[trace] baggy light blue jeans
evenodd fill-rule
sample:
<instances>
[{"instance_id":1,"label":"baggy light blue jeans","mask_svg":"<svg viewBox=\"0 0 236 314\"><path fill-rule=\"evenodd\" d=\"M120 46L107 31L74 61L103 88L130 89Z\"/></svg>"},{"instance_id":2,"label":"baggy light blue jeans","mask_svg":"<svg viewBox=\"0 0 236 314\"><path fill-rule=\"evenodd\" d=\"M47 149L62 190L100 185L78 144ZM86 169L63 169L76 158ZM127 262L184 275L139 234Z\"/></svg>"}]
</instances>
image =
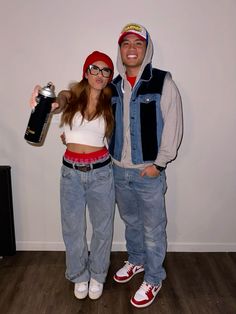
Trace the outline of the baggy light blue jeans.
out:
<instances>
[{"instance_id":1,"label":"baggy light blue jeans","mask_svg":"<svg viewBox=\"0 0 236 314\"><path fill-rule=\"evenodd\" d=\"M66 249L66 278L73 282L78 282L89 281L91 277L101 283L105 281L110 263L110 254L112 241L115 200L113 172L112 165L108 164L106 166L86 172L72 169L62 165L61 172L60 192L61 210L62 233ZM88 207L89 215L92 227L92 235L89 255L88 248L86 236L86 206ZM100 159L98 162L104 161Z\"/></svg>"},{"instance_id":2,"label":"baggy light blue jeans","mask_svg":"<svg viewBox=\"0 0 236 314\"><path fill-rule=\"evenodd\" d=\"M167 188L165 172L161 172L158 177L140 176L140 170L136 169L130 169L124 168L114 165L114 173L116 200L120 215L125 224L125 236L129 262L138 265L143 264L145 272L144 279L148 284L156 285L166 278L166 273L163 267L163 263L166 253L167 246L166 229L167 218L166 217L165 200L164 196Z\"/></svg>"}]
</instances>

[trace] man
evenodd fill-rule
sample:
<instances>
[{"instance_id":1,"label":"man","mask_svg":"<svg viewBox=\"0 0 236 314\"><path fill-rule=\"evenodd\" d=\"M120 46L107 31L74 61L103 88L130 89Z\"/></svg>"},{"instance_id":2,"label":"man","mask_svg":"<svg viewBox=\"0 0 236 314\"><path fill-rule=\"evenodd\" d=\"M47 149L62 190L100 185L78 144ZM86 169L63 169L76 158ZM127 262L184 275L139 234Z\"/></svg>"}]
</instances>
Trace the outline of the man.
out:
<instances>
[{"instance_id":1,"label":"man","mask_svg":"<svg viewBox=\"0 0 236 314\"><path fill-rule=\"evenodd\" d=\"M131 299L131 303L136 307L146 307L152 303L161 287L166 275L163 265L167 247L166 228L167 223L164 197L166 190L165 168L169 162L175 159L182 136L182 107L180 94L169 73L158 69L152 68L153 44L149 34L143 26L136 24L128 24L123 28L118 41L118 49L117 66L119 74L112 82L112 88L113 92L112 103L115 120L115 127L110 144L110 153L113 157L116 194L116 199L120 215L125 224L125 234L128 258L124 265L114 276L114 280L119 283L126 283L136 274L144 271L144 281Z\"/></svg>"}]
</instances>

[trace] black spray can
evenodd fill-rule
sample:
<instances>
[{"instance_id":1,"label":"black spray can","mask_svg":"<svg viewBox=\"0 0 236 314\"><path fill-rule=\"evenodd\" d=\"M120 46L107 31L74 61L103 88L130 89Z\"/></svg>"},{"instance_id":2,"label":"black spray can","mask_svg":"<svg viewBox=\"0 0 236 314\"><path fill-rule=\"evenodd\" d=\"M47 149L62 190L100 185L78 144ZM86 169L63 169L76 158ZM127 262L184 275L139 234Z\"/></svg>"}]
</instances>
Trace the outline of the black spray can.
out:
<instances>
[{"instance_id":1,"label":"black spray can","mask_svg":"<svg viewBox=\"0 0 236 314\"><path fill-rule=\"evenodd\" d=\"M56 101L56 97L54 89L54 86L50 81L47 85L40 90L38 95L36 98L37 105L32 110L24 137L26 141L30 142L28 143L38 144L43 140L45 133L47 129L47 125L49 118L51 110L51 104Z\"/></svg>"}]
</instances>

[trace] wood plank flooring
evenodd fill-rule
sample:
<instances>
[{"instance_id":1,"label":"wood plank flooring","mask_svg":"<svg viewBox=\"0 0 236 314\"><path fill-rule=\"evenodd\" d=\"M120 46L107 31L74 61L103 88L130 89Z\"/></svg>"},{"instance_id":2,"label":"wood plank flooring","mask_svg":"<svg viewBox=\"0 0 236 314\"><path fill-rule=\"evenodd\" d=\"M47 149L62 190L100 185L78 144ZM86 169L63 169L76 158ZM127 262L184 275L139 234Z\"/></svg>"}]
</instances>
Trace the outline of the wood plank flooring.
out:
<instances>
[{"instance_id":1,"label":"wood plank flooring","mask_svg":"<svg viewBox=\"0 0 236 314\"><path fill-rule=\"evenodd\" d=\"M0 260L0 314L122 314L130 314L134 313L151 314L165 313L163 314L186 314L236 314L236 253L180 253L168 252L165 262L167 277L157 298L151 306L143 309L136 309L128 301L142 282L143 273L136 275L129 283L121 284L114 282L112 278L113 274L123 263L127 259L126 252L111 252L111 264L107 280L102 297L98 300L93 301L88 298L84 300L77 300L73 294L73 284L64 278L65 266L65 252L18 252L14 256L4 258Z\"/></svg>"}]
</instances>

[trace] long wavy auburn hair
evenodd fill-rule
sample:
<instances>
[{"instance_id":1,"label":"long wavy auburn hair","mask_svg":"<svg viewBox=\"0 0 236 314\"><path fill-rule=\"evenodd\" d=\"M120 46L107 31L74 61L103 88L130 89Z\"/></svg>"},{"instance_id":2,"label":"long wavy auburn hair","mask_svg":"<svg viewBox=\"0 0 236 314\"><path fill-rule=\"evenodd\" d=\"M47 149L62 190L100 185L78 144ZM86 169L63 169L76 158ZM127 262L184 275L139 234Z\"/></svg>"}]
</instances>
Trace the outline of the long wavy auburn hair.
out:
<instances>
[{"instance_id":1,"label":"long wavy auburn hair","mask_svg":"<svg viewBox=\"0 0 236 314\"><path fill-rule=\"evenodd\" d=\"M98 99L96 110L93 115L88 117L86 114L86 111L89 98L90 91L90 87L87 79L83 79L79 82L73 83L69 85L70 97L69 102L65 106L61 118L61 122L60 127L67 123L72 129L72 124L75 114L79 112L82 116L82 123L85 118L90 121L103 115L105 122L105 137L108 138L111 136L114 124L113 112L112 111L111 102L112 92L110 87L106 86L101 92Z\"/></svg>"}]
</instances>

